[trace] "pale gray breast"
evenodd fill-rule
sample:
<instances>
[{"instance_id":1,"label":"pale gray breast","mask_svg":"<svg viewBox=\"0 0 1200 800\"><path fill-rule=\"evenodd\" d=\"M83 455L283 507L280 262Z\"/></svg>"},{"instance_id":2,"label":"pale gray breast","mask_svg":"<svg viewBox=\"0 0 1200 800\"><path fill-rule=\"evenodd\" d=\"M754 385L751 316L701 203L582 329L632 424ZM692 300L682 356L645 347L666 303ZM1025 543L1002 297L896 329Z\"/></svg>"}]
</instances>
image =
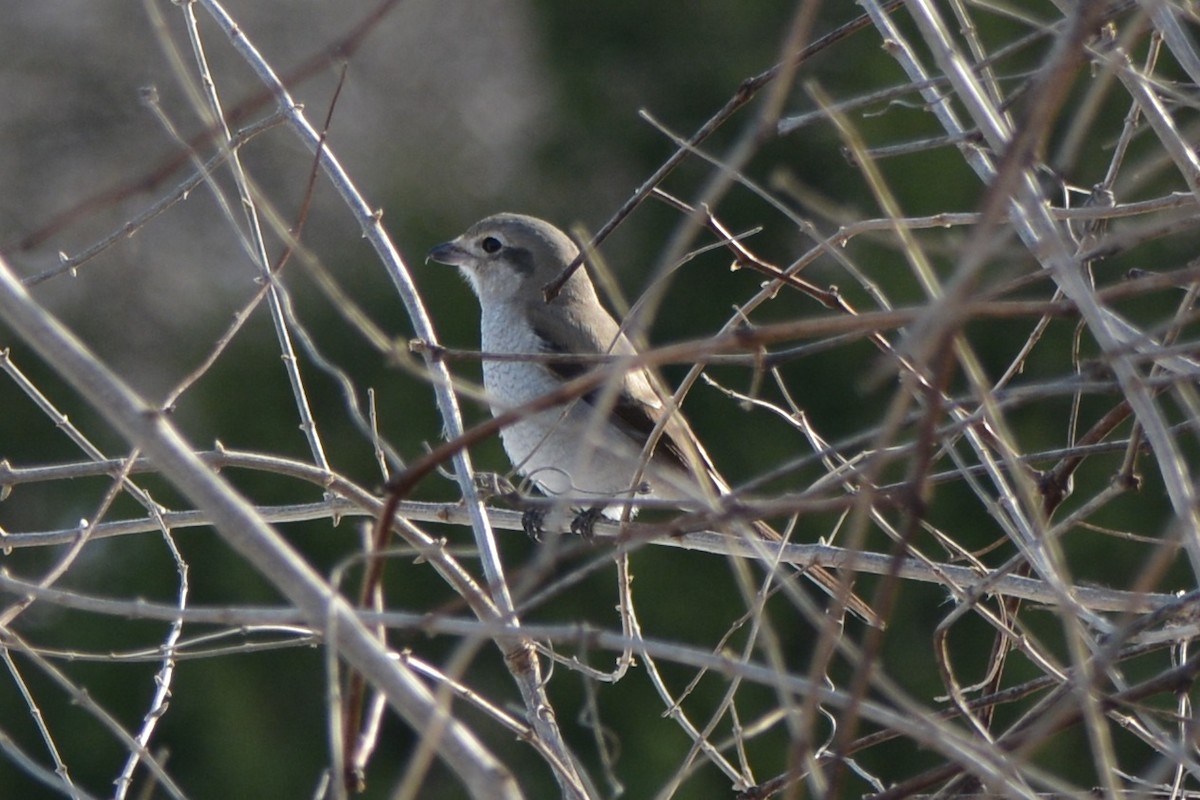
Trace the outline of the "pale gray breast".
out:
<instances>
[{"instance_id":1,"label":"pale gray breast","mask_svg":"<svg viewBox=\"0 0 1200 800\"><path fill-rule=\"evenodd\" d=\"M639 450L602 419L598 426L586 401L577 400L532 415L510 425L501 431L501 438L509 458L520 472L531 477L547 494L572 496L579 499L578 505L584 506L629 493ZM485 386L494 414L511 409L556 390L562 383L544 364L533 361L485 361L483 366ZM513 354L537 354L542 352L542 341L522 317L494 309L483 314L481 344L485 352ZM618 452L610 451L616 443Z\"/></svg>"},{"instance_id":2,"label":"pale gray breast","mask_svg":"<svg viewBox=\"0 0 1200 800\"><path fill-rule=\"evenodd\" d=\"M535 361L505 361L485 360L483 364L484 381L494 412L518 406L557 388L558 382L543 365ZM531 327L515 312L507 313L503 309L496 311L484 311L481 322L481 349L485 352L508 354L537 354L541 352L541 342Z\"/></svg>"}]
</instances>

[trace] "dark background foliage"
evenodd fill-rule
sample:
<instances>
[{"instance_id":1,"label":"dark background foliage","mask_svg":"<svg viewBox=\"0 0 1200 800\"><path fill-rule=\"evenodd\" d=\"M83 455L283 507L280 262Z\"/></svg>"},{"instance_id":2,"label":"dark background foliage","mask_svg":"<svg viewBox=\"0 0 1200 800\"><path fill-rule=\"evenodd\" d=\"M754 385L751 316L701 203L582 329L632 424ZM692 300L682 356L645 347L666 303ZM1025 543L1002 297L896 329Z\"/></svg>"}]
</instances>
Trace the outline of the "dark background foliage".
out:
<instances>
[{"instance_id":1,"label":"dark background foliage","mask_svg":"<svg viewBox=\"0 0 1200 800\"><path fill-rule=\"evenodd\" d=\"M775 65L798 11L796 2L598 3L409 0L380 18L344 67L330 62L290 86L316 124L333 108L327 141L384 220L415 277L445 345L477 346L477 307L464 282L448 268L421 262L427 249L495 210L523 211L594 232L672 152L673 143L638 111L687 136L732 97L742 81ZM187 162L163 168L205 130L170 59L171 45L190 58L177 8L167 2L10 3L0 33L0 249L20 276L36 276L123 225L183 180ZM256 287L256 270L205 186L79 268L30 289L144 396L158 402L199 366ZM271 636L236 631L180 660L166 712L151 745L190 797L311 797L329 761L328 678L320 646L254 647ZM266 307L259 306L219 360L175 403L171 418L199 450L222 446L309 459ZM12 628L127 729L138 728L154 689L163 624L87 615L36 602ZM593 735L602 726L617 754L614 771L631 797L652 797L677 774L688 742L638 668L618 683L591 686L601 719L588 716L586 680L560 666L548 684L565 735L592 775L602 775ZM380 432L406 460L441 440L442 427L426 377L398 368L366 341L294 261L281 276L303 329L361 393L375 389ZM842 225L883 214L833 124L817 118L796 132L763 140L741 174L828 236ZM0 733L43 766L49 762L23 692L34 698L77 785L104 796L126 748L40 667L14 649L0 692ZM649 636L713 648L745 609L723 558L648 547L634 555L639 615ZM874 348L862 342L834 345L782 366L781 379L823 437L842 444L878 425L900 381ZM414 334L391 284L328 184L318 180L301 239L317 260L388 335L402 343ZM794 425L700 384L687 399L687 412L722 469L740 483L810 449ZM648 334L657 343L710 336L757 290L761 279L718 248L698 255L672 274ZM337 42L374 8L368 3L282 3L242 0L226 7L283 76ZM91 542L57 586L100 595L172 601L180 578L162 539L146 534ZM1046 181L1089 188L1103 178L1130 104L1121 91L1104 93L1082 136L1073 117L1100 78L1082 69L1043 150ZM785 115L813 112L818 91L841 103L905 84L906 80L870 26L801 64L784 98ZM885 674L932 709L945 688L935 669L933 631L949 610L944 589L916 583L902 587L878 660ZM942 142L878 161L905 215L976 211L986 192L955 146ZM820 258L802 274L820 287L835 283L856 308L874 308L866 280L898 307L927 300L893 235L874 233L855 237L843 251L866 275L857 283L831 258ZM278 592L204 527L176 533L195 605L279 604ZM11 534L67 528L94 517L112 481L96 477L18 485L0 503L0 528ZM81 461L84 454L9 375L0 377L0 458L18 468ZM601 248L624 299L639 298L660 266L681 215L653 200L640 207ZM350 420L340 385L302 348L309 397L334 469L370 489L383 484L370 444ZM243 148L247 170L289 223L300 213L312 161L288 130L276 126ZM738 184L713 209L732 231L762 227L748 242L762 258L787 266L813 242L764 198ZM0 350L106 455L120 458L129 447L0 321ZM940 135L927 109L912 92L874 99L846 111L868 148L885 148ZM616 577L606 564L525 615L526 622L581 622L615 628ZM1136 541L1093 534L1063 541L1074 577L1127 588L1149 551ZM957 480L931 492L927 521L973 551L1003 537L975 490ZM1113 498L1088 521L1105 529L1158 537L1172 519L1160 478L1147 460L1140 493ZM287 538L323 574L335 574L361 547L360 519L283 525ZM261 86L202 11L196 13L227 109L248 102L255 118L270 113ZM1069 446L1070 394L1018 406L1007 420L1021 453ZM1117 194L1122 203L1182 188L1157 139L1135 136ZM1029 337L1035 319L987 320L964 327L987 377L999 378ZM476 712L462 712L535 798L558 791L541 758ZM1115 283L1128 270L1179 266L1194 252L1195 237L1184 229L1095 265L1098 282ZM1046 738L1028 758L1079 787L1096 782L1094 754L1081 730ZM397 559L388 575L388 605L427 611L455 600L443 582L408 559ZM1058 20L1052 4L1029 3L1007 13L971 7L980 40L992 50L1036 33L1038 19ZM389 715L369 773L367 797L389 797L414 744L414 732ZM1026 363L1026 383L1070 378L1075 319L1052 320ZM865 770L887 784L939 763L942 757L903 739L857 756ZM224 474L257 504L318 502L321 488L263 472L227 470ZM522 714L499 652L484 645L464 675L473 690ZM969 620L954 630L952 661L968 683L982 678L994 633L987 625ZM789 737L782 725L750 741L746 757L760 780L789 768ZM948 281L958 268L970 227L920 234L936 274ZM1031 255L1011 240L988 260L980 285L993 289L1037 270ZM1060 517L1099 494L1120 466L1120 449L1087 462ZM1054 40L1034 38L995 65L1005 90L1022 84L1046 57ZM812 629L772 607L790 670L803 675L811 657ZM755 325L824 313L812 299L786 292L753 313ZM1115 305L1131 319L1152 325L1170 315L1179 296L1158 292ZM692 156L662 186L692 201L717 170ZM10 758L0 758L0 793L14 797L53 796ZM731 796L729 779L701 761L676 797ZM440 664L458 647L453 638L401 632L391 642ZM35 579L61 552L32 547L0 554L10 573ZM735 116L703 147L710 154L727 154L762 109L757 101ZM540 550L518 532L503 531L501 549L516 582ZM724 677L707 675L689 698L689 713L703 721L728 688ZM1061 624L1036 610L1023 623L1065 661ZM813 39L853 19L858 5L827 2L814 19ZM774 692L748 685L738 697L746 721L775 708ZM462 787L436 762L421 797L462 797ZM1140 743L1117 732L1118 762L1134 772L1152 760ZM168 483L147 473L136 480L167 508L188 507ZM838 528L833 513L802 518L796 537L811 541ZM767 485L773 491L796 490L825 472L814 462ZM745 367L713 367L709 373L726 387L747 392L753 377ZM454 501L455 482L434 476L420 484L417 499ZM1084 428L1116 402L1113 394L1086 396L1078 413ZM562 570L605 558L604 546L572 544ZM497 442L473 450L479 470L508 469ZM1181 562L1156 587L1162 591L1194 584ZM696 670L666 663L663 675L680 692ZM427 530L467 549L466 529L430 524ZM143 513L124 495L105 516L118 520ZM1012 686L1039 673L1016 659L1004 679ZM467 423L488 417L479 401L464 399ZM888 553L890 540L872 528L867 548ZM610 668L612 653L586 653L593 666ZM1188 131L1195 113L1180 99L1179 122ZM948 392L965 396L969 385L955 372ZM475 380L478 366L455 362L454 373ZM1047 299L1047 284L1033 281L1024 295ZM229 176L218 170L213 179L233 199ZM836 662L830 676L844 682L852 668ZM1130 54L1144 59L1146 37L1138 37ZM863 577L857 587L868 597L878 581ZM871 788L851 777L847 796ZM1164 58L1163 80L1182 73ZM1080 360L1097 356L1085 335ZM783 403L770 384L762 396Z\"/></svg>"}]
</instances>

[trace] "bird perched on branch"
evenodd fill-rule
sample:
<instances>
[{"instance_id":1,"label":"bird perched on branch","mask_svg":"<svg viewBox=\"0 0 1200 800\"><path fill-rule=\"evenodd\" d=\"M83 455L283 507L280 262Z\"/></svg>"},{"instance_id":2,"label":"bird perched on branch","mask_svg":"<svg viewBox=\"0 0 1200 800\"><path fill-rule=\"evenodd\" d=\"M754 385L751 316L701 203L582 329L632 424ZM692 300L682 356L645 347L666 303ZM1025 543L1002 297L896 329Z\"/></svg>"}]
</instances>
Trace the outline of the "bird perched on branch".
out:
<instances>
[{"instance_id":1,"label":"bird perched on branch","mask_svg":"<svg viewBox=\"0 0 1200 800\"><path fill-rule=\"evenodd\" d=\"M668 394L658 391L651 375L643 367L629 364L636 351L614 318L605 310L584 267L575 270L549 302L542 290L579 256L579 249L567 235L551 224L531 216L503 213L484 218L454 240L433 247L426 259L459 268L480 300L484 387L494 415L520 408L559 389L564 383L593 369L608 370L611 376L578 398L523 416L500 431L504 449L518 472L532 480L542 492L579 510L571 529L587 536L600 516L618 520L623 513L636 514L636 499L647 498L696 507L729 496L729 489ZM804 573L836 597L843 591L837 578L816 565ZM767 541L778 542L781 535L760 520L750 520L740 527ZM868 622L878 625L878 618L860 598L848 593L847 608ZM540 534L544 514L533 507L525 512L525 529L532 535ZM607 364L594 357L606 355L617 358Z\"/></svg>"}]
</instances>

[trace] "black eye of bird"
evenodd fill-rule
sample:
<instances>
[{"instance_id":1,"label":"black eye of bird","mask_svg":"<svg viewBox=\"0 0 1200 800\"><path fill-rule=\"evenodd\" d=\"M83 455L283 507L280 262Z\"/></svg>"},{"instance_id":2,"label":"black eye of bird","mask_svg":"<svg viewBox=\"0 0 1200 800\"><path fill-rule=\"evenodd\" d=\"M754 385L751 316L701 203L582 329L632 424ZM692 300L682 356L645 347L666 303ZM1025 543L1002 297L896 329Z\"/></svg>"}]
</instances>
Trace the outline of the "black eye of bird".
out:
<instances>
[{"instance_id":1,"label":"black eye of bird","mask_svg":"<svg viewBox=\"0 0 1200 800\"><path fill-rule=\"evenodd\" d=\"M484 252L492 255L502 249L502 243L496 237L488 236L481 241L481 246Z\"/></svg>"}]
</instances>

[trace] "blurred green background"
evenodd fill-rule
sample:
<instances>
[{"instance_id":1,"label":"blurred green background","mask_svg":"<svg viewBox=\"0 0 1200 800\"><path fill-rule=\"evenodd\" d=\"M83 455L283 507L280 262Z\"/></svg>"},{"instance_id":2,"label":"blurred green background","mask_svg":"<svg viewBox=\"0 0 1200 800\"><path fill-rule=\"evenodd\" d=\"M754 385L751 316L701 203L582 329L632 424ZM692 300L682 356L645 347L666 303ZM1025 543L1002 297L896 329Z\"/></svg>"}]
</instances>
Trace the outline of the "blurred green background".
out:
<instances>
[{"instance_id":1,"label":"blurred green background","mask_svg":"<svg viewBox=\"0 0 1200 800\"><path fill-rule=\"evenodd\" d=\"M477 307L465 283L447 267L422 264L424 252L486 214L509 209L595 230L672 151L672 143L637 115L641 109L687 136L724 104L743 80L774 65L799 5L791 0L678 4L412 0L395 5L349 59L328 142L384 220L414 276L445 345L477 346ZM155 171L203 127L171 62L171 47L190 59L180 11L170 2L56 1L8 5L0 39L0 169L0 248L20 275L34 276L110 232L169 191L185 173ZM33 293L148 398L160 399L197 367L255 289L255 270L205 187L131 237L120 240L78 271L37 285ZM190 798L309 797L328 762L325 665L320 647L292 647L180 660L168 709L152 744ZM261 306L215 365L179 400L172 417L192 443L308 458L269 317ZM138 726L154 688L155 660L64 657L135 653L163 640L164 625L77 614L36 603L13 627L24 641L52 651L50 661L129 729ZM360 390L376 390L381 433L410 460L442 436L430 386L373 351L294 262L283 276L304 329ZM881 214L831 124L818 122L762 145L744 173L828 235L845 222ZM740 612L729 568L718 558L649 547L634 558L635 594L646 635L713 648ZM123 746L26 657L14 652L0 690L0 731L41 765L49 763L20 687L34 697L77 785L104 797L123 759ZM785 365L780 373L817 430L833 443L874 428L897 387L871 347L841 345ZM638 668L621 682L595 687L602 720L617 742L616 773L630 797L651 797L672 776L688 744ZM393 287L329 186L321 181L302 241L378 324L401 343L413 334ZM763 411L743 412L720 392L699 385L688 400L688 414L725 473L745 481L808 449L800 432ZM242 1L226 7L283 76L340 39L374 4ZM674 275L649 335L656 342L702 337L717 330L760 283L720 251L701 254ZM180 580L160 537L140 535L91 543L60 584L81 591L171 601ZM814 111L808 83L840 102L900 85L904 78L870 27L803 64L783 106L787 115ZM907 215L975 210L982 190L954 147L942 146L884 160L880 166ZM949 609L938 589L906 585L880 660L887 675L930 706L943 690L933 666L932 630ZM279 604L278 594L206 529L178 531L194 604ZM0 527L11 533L66 528L95 516L107 478L18 485L0 504ZM10 378L0 377L0 457L19 467L85 460L79 450ZM338 471L370 488L383 485L369 444L349 419L340 387L305 352L300 361L330 460ZM679 221L679 213L650 201L609 239L602 251L627 300L640 296ZM311 160L291 132L279 126L243 150L248 171L287 220L298 214ZM734 187L714 210L734 231L763 226L750 243L757 254L785 266L813 245L787 218L744 187ZM116 458L128 450L81 397L75 395L0 322L0 348L101 451ZM1070 119L1048 144L1047 157L1069 183L1087 187L1100 180L1127 106L1117 94L1104 100L1081 152L1060 152ZM928 112L911 93L893 105L884 98L847 112L869 146L881 148L937 135ZM617 626L614 570L609 564L528 614L526 619ZM877 235L856 238L844 251L897 306L925 299L892 239ZM956 482L936 490L928 519L969 548L985 547L1001 534L971 491ZM1076 538L1065 543L1073 570L1087 580L1123 586L1147 552L1133 542ZM335 569L359 549L358 521L283 525L289 540L324 573ZM580 678L559 668L548 685L564 732L593 776L601 776ZM554 782L535 753L472 711L463 714L513 770L530 798L555 796ZM1169 518L1158 479L1148 468L1142 493L1113 501L1092 522L1154 536ZM1025 452L1066 445L1069 398L1061 395L1011 412L1016 437ZM257 93L260 85L198 7L206 48L228 108ZM429 571L402 558L391 566L387 599L395 608L427 610L454 599ZM389 796L411 750L412 732L390 715L368 777L370 799ZM1028 337L1032 319L969 327L972 345L994 380ZM1073 322L1055 321L1027 365L1028 382L1068 375ZM258 503L316 502L321 488L230 469L224 474ZM885 781L898 780L941 758L901 741L860 756L864 766ZM1093 781L1085 737L1067 732L1033 756L1083 786ZM475 690L516 710L517 694L495 648L483 647L466 678ZM1175 236L1105 262L1096 274L1106 281L1131 267L1180 262L1194 242ZM982 624L964 623L953 635L955 665L969 682L980 678L992 637ZM330 108L340 70L330 64L291 88L315 125ZM788 737L778 728L754 741L748 756L760 781L788 767ZM1173 184L1143 138L1134 151L1145 163L1120 197L1154 196ZM873 307L867 293L831 259L824 257L804 274L817 285L837 284L857 308ZM664 186L690 201L715 174L711 166L693 157ZM980 12L981 38L992 48L1030 33L1036 26ZM825 313L793 292L765 305L752 320L766 322ZM1050 42L1035 39L999 64L1007 87L1042 60ZM54 796L0 756L0 794L6 797ZM730 797L728 778L701 765L677 797ZM1079 476L1076 497L1089 498L1115 471L1120 452L1090 462ZM0 556L15 575L38 576L59 553L17 549ZM930 234L929 255L945 278L968 231ZM398 634L392 640L437 664L455 649L452 639ZM101 202L35 242L28 238L84 199L128 185L136 191ZM985 281L995 286L1034 268L1015 245L996 258ZM804 672L810 631L783 618L779 622L791 668ZM726 153L759 112L755 101L704 145L713 154ZM709 675L687 702L696 721L718 702L727 684ZM858 6L829 2L815 18L814 37L851 20ZM501 545L513 573L535 557L535 545L507 531ZM437 763L421 797L463 797L462 787ZM748 686L738 700L746 720L773 708L774 693ZM136 479L167 507L187 507L170 486L148 474ZM418 488L419 499L454 499L453 482L431 477ZM473 452L479 470L508 469L493 441ZM748 390L750 371L726 366L710 373L729 388ZM1157 320L1173 300L1155 297L1121 310ZM837 527L833 515L804 520L800 536L811 540ZM812 464L771 486L794 489L822 473ZM1060 641L1055 620L1031 617L1049 647ZM153 85L172 133L139 98ZM667 664L663 673L678 692L694 672ZM1111 407L1112 396L1085 402L1085 421ZM139 515L138 506L122 496L108 518ZM463 529L427 527L466 547ZM486 409L464 400L467 422L485 419ZM591 664L607 669L613 654L592 653ZM478 366L455 363L455 373L474 379ZM875 531L867 545L886 552L889 543ZM1051 6L1030 3L1031 13L1056 18ZM1035 673L1017 662L1011 683ZM1046 298L1048 286L1035 283L1027 295ZM604 557L585 547L580 562Z\"/></svg>"}]
</instances>

